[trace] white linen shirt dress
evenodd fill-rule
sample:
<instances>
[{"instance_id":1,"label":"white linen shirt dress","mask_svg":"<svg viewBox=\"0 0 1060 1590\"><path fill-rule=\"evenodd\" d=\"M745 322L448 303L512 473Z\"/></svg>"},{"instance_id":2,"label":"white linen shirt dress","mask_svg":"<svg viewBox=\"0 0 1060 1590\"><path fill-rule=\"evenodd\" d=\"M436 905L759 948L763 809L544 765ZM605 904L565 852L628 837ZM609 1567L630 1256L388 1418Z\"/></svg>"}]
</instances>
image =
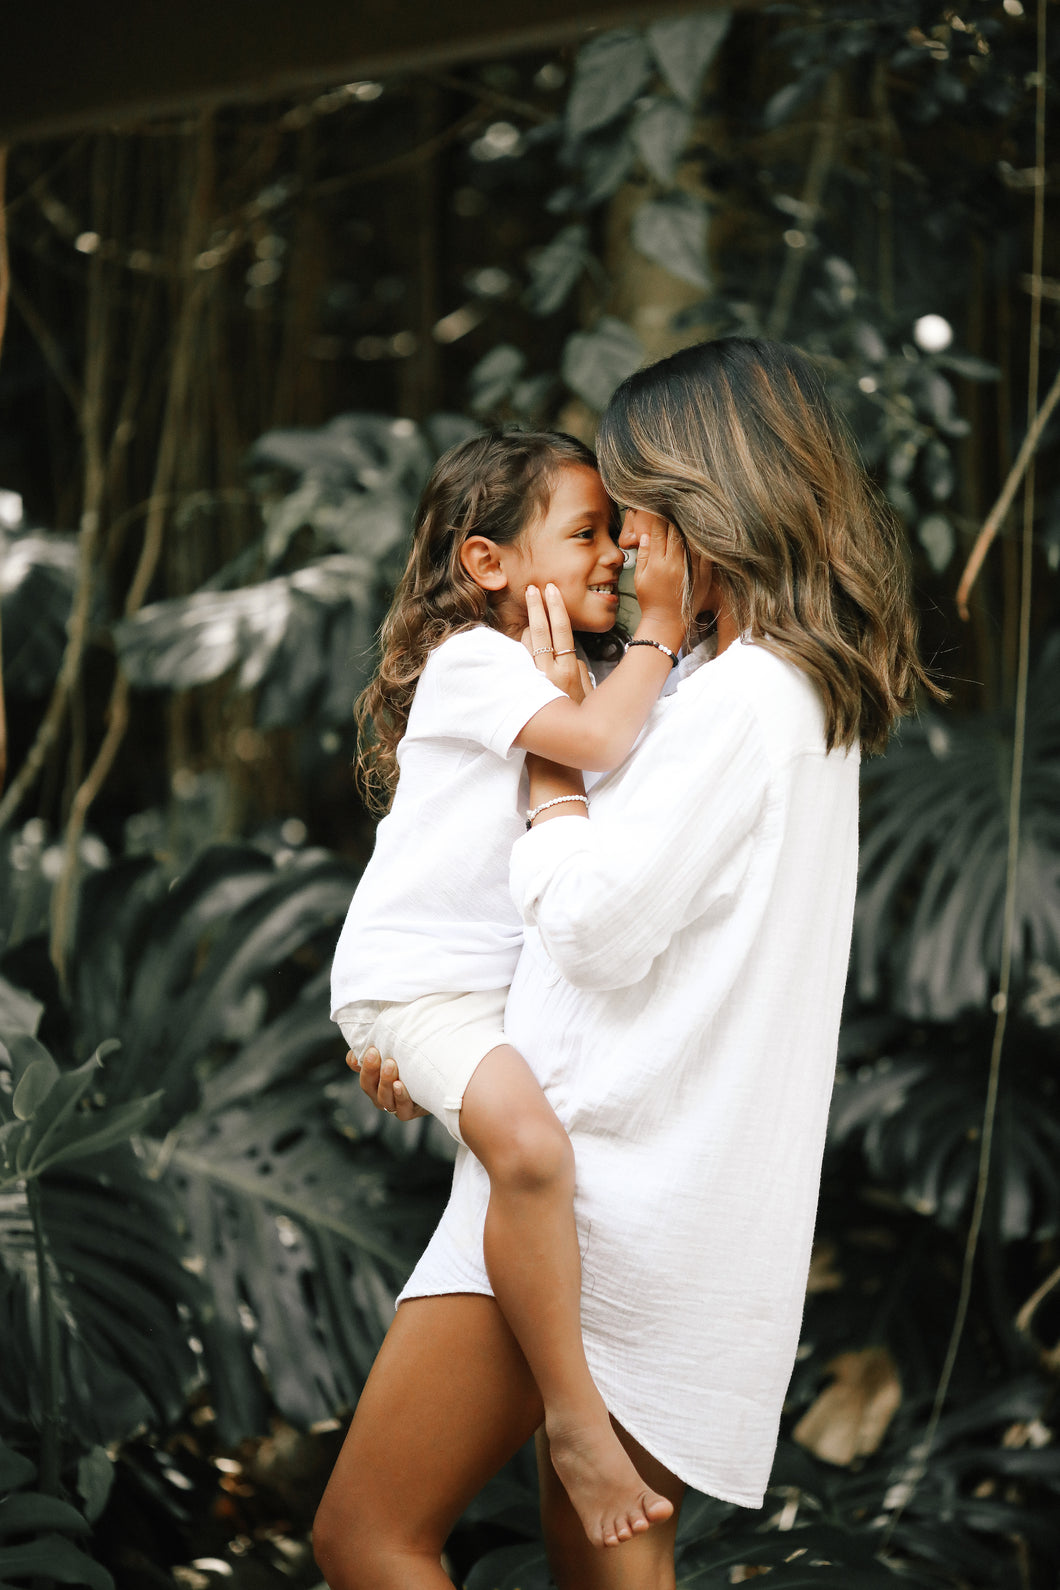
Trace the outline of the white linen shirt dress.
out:
<instances>
[{"instance_id":1,"label":"white linen shirt dress","mask_svg":"<svg viewBox=\"0 0 1060 1590\"><path fill-rule=\"evenodd\" d=\"M761 646L738 640L712 661L696 653L683 664L676 688L657 703L633 756L594 787L590 820L566 816L541 824L514 844L511 892L528 929L506 1009L506 1034L530 1062L572 1139L576 1162L576 1210L583 1260L582 1324L589 1366L611 1413L665 1466L698 1490L747 1507L760 1507L771 1470L781 1409L797 1349L850 940L857 862L858 754L825 750L821 701L806 675ZM477 1160L460 1148L448 1207L400 1299L456 1292L490 1293L481 1246L488 1182Z\"/></svg>"}]
</instances>

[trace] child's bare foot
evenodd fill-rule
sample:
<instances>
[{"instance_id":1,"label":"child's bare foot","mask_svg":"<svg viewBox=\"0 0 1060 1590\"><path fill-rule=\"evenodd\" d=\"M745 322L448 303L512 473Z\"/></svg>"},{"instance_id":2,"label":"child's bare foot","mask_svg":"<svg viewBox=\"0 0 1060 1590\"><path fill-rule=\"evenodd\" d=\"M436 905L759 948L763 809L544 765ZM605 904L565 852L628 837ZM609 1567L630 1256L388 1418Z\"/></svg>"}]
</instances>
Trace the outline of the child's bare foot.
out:
<instances>
[{"instance_id":1,"label":"child's bare foot","mask_svg":"<svg viewBox=\"0 0 1060 1590\"><path fill-rule=\"evenodd\" d=\"M604 1420L576 1426L546 1419L551 1461L579 1517L589 1541L596 1546L615 1546L669 1518L674 1510L669 1500L646 1486L604 1414Z\"/></svg>"}]
</instances>

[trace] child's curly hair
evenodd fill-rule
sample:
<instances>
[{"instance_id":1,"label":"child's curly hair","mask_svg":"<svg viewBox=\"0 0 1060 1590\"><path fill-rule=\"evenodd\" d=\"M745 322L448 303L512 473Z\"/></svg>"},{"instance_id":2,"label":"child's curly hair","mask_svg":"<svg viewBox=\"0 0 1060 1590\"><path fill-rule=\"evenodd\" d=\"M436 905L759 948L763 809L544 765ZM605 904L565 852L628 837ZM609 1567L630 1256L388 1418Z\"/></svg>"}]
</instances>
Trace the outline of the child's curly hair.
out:
<instances>
[{"instance_id":1,"label":"child's curly hair","mask_svg":"<svg viewBox=\"0 0 1060 1590\"><path fill-rule=\"evenodd\" d=\"M460 560L460 549L470 536L482 536L501 546L514 543L530 523L547 510L555 477L563 466L597 467L594 453L574 437L558 432L534 432L500 429L479 434L453 447L438 460L419 502L410 557L381 632L381 659L377 673L355 703L355 717L360 735L355 775L369 808L382 813L389 808L397 781L396 747L405 731L416 685L431 651L452 635L494 620L488 596L467 574ZM607 659L622 652L618 631L606 635L578 637L593 656Z\"/></svg>"}]
</instances>

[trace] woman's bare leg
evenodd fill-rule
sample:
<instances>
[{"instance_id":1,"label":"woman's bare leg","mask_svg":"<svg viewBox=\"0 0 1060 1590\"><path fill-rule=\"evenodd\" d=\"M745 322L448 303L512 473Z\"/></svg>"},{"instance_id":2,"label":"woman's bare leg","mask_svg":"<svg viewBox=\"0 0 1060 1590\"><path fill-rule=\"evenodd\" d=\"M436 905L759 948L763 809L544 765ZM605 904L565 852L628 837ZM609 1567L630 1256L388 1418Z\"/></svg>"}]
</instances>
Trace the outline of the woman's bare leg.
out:
<instances>
[{"instance_id":1,"label":"woman's bare leg","mask_svg":"<svg viewBox=\"0 0 1060 1590\"><path fill-rule=\"evenodd\" d=\"M614 1428L637 1469L658 1492L669 1498L673 1508L671 1517L625 1543L619 1551L595 1550L586 1539L579 1518L555 1472L544 1431L539 1431L537 1442L543 1528L550 1566L559 1590L675 1590L674 1547L679 1513L685 1485L618 1426Z\"/></svg>"},{"instance_id":2,"label":"woman's bare leg","mask_svg":"<svg viewBox=\"0 0 1060 1590\"><path fill-rule=\"evenodd\" d=\"M446 1538L469 1501L535 1430L542 1420L542 1403L528 1366L495 1301L490 1297L459 1294L402 1303L376 1360L316 1516L313 1534L315 1558L331 1590L453 1590L439 1561Z\"/></svg>"},{"instance_id":3,"label":"woman's bare leg","mask_svg":"<svg viewBox=\"0 0 1060 1590\"><path fill-rule=\"evenodd\" d=\"M492 1050L479 1065L466 1088L460 1116L461 1134L490 1177L490 1196L484 1231L484 1257L495 1297L526 1358L543 1399L552 1462L593 1546L617 1545L669 1518L673 1507L668 1497L646 1485L617 1436L585 1360L580 1317L581 1265L573 1208L574 1158L569 1139L524 1059L508 1045Z\"/></svg>"}]
</instances>

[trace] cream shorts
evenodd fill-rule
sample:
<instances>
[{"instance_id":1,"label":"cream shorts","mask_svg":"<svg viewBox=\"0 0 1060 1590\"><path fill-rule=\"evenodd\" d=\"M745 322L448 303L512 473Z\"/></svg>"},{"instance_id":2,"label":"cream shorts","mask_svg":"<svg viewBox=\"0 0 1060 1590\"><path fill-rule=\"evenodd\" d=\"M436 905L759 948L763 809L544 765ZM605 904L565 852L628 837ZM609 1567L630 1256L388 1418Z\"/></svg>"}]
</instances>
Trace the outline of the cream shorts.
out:
<instances>
[{"instance_id":1,"label":"cream shorts","mask_svg":"<svg viewBox=\"0 0 1060 1590\"><path fill-rule=\"evenodd\" d=\"M484 1055L507 1041L502 1027L509 988L495 990L427 995L408 1002L356 1001L338 1010L334 1017L351 1049L359 1058L368 1046L374 1046L383 1058L392 1057L397 1063L400 1078L411 1098L438 1118L458 1142L463 1142L458 1123L466 1086Z\"/></svg>"}]
</instances>

